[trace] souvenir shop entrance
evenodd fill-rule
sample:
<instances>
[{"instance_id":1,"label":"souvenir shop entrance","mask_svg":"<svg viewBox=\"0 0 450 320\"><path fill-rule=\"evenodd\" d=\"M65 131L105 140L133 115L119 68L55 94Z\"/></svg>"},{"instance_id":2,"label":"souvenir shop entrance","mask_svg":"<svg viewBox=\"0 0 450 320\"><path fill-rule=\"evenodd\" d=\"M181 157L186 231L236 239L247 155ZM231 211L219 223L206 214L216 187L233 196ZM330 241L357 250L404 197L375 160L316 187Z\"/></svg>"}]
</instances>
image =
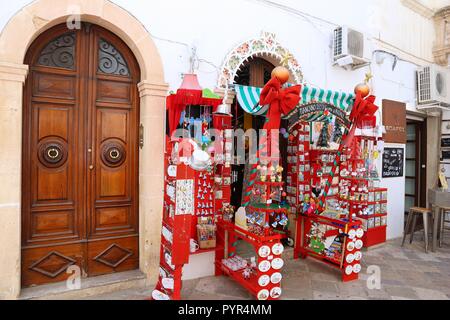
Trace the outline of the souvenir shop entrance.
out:
<instances>
[{"instance_id":1,"label":"souvenir shop entrance","mask_svg":"<svg viewBox=\"0 0 450 320\"><path fill-rule=\"evenodd\" d=\"M243 86L250 86L258 88L262 88L270 79L272 70L275 68L273 64L261 58L251 58L244 64L238 72L236 77L235 84ZM253 114L248 112L250 110L245 110L245 106L240 105L237 98L234 100L232 111L233 119L232 121L234 130L242 129L245 132L250 129L259 130L263 128L265 119L264 115ZM236 209L241 206L243 186L245 182L246 172L246 164L234 164L232 167L231 203ZM246 159L248 160L248 152L250 148L251 141L247 138L244 142Z\"/></svg>"}]
</instances>

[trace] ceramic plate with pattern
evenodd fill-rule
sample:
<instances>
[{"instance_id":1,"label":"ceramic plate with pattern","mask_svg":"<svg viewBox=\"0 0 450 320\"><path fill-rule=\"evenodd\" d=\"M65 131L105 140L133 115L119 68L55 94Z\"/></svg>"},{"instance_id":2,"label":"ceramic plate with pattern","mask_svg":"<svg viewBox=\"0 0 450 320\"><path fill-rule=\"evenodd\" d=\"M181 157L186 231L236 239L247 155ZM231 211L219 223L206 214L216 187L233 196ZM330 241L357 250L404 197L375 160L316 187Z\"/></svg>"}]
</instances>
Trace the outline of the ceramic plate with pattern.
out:
<instances>
[{"instance_id":1,"label":"ceramic plate with pattern","mask_svg":"<svg viewBox=\"0 0 450 320\"><path fill-rule=\"evenodd\" d=\"M264 272L262 273L269 271L271 267L271 263L269 261L265 260L264 260L260 262L258 266L259 271Z\"/></svg>"},{"instance_id":2,"label":"ceramic plate with pattern","mask_svg":"<svg viewBox=\"0 0 450 320\"><path fill-rule=\"evenodd\" d=\"M267 300L269 297L269 291L267 289L263 289L259 291L257 295L258 300Z\"/></svg>"},{"instance_id":3,"label":"ceramic plate with pattern","mask_svg":"<svg viewBox=\"0 0 450 320\"><path fill-rule=\"evenodd\" d=\"M270 283L270 279L269 275L262 275L260 278L259 276L258 283L261 287L265 287L266 286Z\"/></svg>"},{"instance_id":4,"label":"ceramic plate with pattern","mask_svg":"<svg viewBox=\"0 0 450 320\"><path fill-rule=\"evenodd\" d=\"M352 269L353 269L353 272L358 273L361 271L361 265L359 264L355 264Z\"/></svg>"},{"instance_id":5,"label":"ceramic plate with pattern","mask_svg":"<svg viewBox=\"0 0 450 320\"><path fill-rule=\"evenodd\" d=\"M353 229L351 229L348 233L350 239L354 239L356 235L356 231Z\"/></svg>"},{"instance_id":6,"label":"ceramic plate with pattern","mask_svg":"<svg viewBox=\"0 0 450 320\"><path fill-rule=\"evenodd\" d=\"M361 251L358 251L354 253L354 256L356 261L360 261L362 257L362 255Z\"/></svg>"},{"instance_id":7,"label":"ceramic plate with pattern","mask_svg":"<svg viewBox=\"0 0 450 320\"><path fill-rule=\"evenodd\" d=\"M271 264L273 269L278 270L279 270L283 267L284 263L284 261L280 258L275 258L275 259L271 261L273 262Z\"/></svg>"},{"instance_id":8,"label":"ceramic plate with pattern","mask_svg":"<svg viewBox=\"0 0 450 320\"><path fill-rule=\"evenodd\" d=\"M350 275L353 271L353 267L350 265L348 265L345 269L345 271L346 275Z\"/></svg>"},{"instance_id":9,"label":"ceramic plate with pattern","mask_svg":"<svg viewBox=\"0 0 450 320\"><path fill-rule=\"evenodd\" d=\"M281 282L282 278L282 274L278 272L274 272L276 273L273 273L271 277L271 281L273 284L277 284Z\"/></svg>"},{"instance_id":10,"label":"ceramic plate with pattern","mask_svg":"<svg viewBox=\"0 0 450 320\"><path fill-rule=\"evenodd\" d=\"M351 242L348 242L347 246L347 250L349 251L353 251L355 247L355 243L353 241L349 241Z\"/></svg>"},{"instance_id":11,"label":"ceramic plate with pattern","mask_svg":"<svg viewBox=\"0 0 450 320\"><path fill-rule=\"evenodd\" d=\"M284 246L280 243L277 243L272 246L272 253L275 255L280 255L282 254L284 250Z\"/></svg>"},{"instance_id":12,"label":"ceramic plate with pattern","mask_svg":"<svg viewBox=\"0 0 450 320\"><path fill-rule=\"evenodd\" d=\"M355 248L359 250L363 247L363 241L359 239L355 242Z\"/></svg>"},{"instance_id":13,"label":"ceramic plate with pattern","mask_svg":"<svg viewBox=\"0 0 450 320\"><path fill-rule=\"evenodd\" d=\"M353 262L355 258L353 254L349 253L351 254L347 254L346 258L346 262L350 264L351 263Z\"/></svg>"},{"instance_id":14,"label":"ceramic plate with pattern","mask_svg":"<svg viewBox=\"0 0 450 320\"><path fill-rule=\"evenodd\" d=\"M280 297L282 292L281 288L279 287L273 287L270 291L270 297L274 299L276 299Z\"/></svg>"},{"instance_id":15,"label":"ceramic plate with pattern","mask_svg":"<svg viewBox=\"0 0 450 320\"><path fill-rule=\"evenodd\" d=\"M364 234L364 230L361 228L360 228L356 230L356 234L357 238L362 238Z\"/></svg>"},{"instance_id":16,"label":"ceramic plate with pattern","mask_svg":"<svg viewBox=\"0 0 450 320\"><path fill-rule=\"evenodd\" d=\"M270 252L270 247L266 245L259 247L258 253L260 257L265 258L268 256L269 256Z\"/></svg>"}]
</instances>

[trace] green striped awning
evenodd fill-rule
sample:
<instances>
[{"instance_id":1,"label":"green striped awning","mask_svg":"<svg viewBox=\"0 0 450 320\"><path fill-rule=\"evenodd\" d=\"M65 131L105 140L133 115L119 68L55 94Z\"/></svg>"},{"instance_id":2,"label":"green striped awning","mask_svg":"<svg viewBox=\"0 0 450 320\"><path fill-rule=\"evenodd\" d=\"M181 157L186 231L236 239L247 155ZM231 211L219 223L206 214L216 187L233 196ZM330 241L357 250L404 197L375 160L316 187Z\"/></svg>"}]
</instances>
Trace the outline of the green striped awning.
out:
<instances>
[{"instance_id":1,"label":"green striped awning","mask_svg":"<svg viewBox=\"0 0 450 320\"><path fill-rule=\"evenodd\" d=\"M355 95L338 91L326 90L306 85L302 85L300 105L307 104L314 101L318 102L329 103L349 113L354 101ZM235 89L238 101L241 107L245 112L255 115L265 115L268 109L268 106L260 106L258 103L262 88L238 85L235 85ZM313 119L309 121L320 120L318 119Z\"/></svg>"},{"instance_id":2,"label":"green striped awning","mask_svg":"<svg viewBox=\"0 0 450 320\"><path fill-rule=\"evenodd\" d=\"M237 94L237 98L240 106L246 112L255 115L262 115L267 114L268 106L259 106L260 95L263 88L251 87L249 86L235 85L235 89Z\"/></svg>"}]
</instances>

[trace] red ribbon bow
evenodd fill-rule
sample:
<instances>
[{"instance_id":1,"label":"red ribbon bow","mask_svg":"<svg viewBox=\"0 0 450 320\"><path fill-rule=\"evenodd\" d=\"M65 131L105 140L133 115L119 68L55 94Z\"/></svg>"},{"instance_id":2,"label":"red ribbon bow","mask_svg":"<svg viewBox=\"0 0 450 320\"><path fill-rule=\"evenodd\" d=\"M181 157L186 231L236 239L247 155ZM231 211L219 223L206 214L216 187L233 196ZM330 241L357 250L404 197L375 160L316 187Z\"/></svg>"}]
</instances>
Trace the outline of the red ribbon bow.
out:
<instances>
[{"instance_id":1,"label":"red ribbon bow","mask_svg":"<svg viewBox=\"0 0 450 320\"><path fill-rule=\"evenodd\" d=\"M345 139L343 143L345 146L349 147L351 142L353 139L356 129L357 128L371 128L375 127L376 123L376 118L375 114L379 107L374 104L376 97L371 95L364 99L362 97L360 92L356 96L353 108L349 117L353 124L351 129L349 133Z\"/></svg>"},{"instance_id":2,"label":"red ribbon bow","mask_svg":"<svg viewBox=\"0 0 450 320\"><path fill-rule=\"evenodd\" d=\"M265 130L279 129L280 126L281 116L289 113L292 109L296 107L300 100L301 85L298 85L283 89L279 80L274 77L264 86L260 96L260 105L270 105L267 116L268 120L264 126Z\"/></svg>"}]
</instances>

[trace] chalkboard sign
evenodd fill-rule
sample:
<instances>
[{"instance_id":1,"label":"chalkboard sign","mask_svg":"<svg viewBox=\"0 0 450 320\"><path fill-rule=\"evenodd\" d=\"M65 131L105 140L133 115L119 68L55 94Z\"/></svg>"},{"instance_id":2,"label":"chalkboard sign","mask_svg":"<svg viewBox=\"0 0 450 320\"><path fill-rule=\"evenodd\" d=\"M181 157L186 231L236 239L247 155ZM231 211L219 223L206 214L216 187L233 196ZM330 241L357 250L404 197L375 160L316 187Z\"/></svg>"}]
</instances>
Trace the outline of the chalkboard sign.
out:
<instances>
[{"instance_id":1,"label":"chalkboard sign","mask_svg":"<svg viewBox=\"0 0 450 320\"><path fill-rule=\"evenodd\" d=\"M382 175L383 178L399 177L403 177L404 157L404 148L385 148L383 154Z\"/></svg>"}]
</instances>

